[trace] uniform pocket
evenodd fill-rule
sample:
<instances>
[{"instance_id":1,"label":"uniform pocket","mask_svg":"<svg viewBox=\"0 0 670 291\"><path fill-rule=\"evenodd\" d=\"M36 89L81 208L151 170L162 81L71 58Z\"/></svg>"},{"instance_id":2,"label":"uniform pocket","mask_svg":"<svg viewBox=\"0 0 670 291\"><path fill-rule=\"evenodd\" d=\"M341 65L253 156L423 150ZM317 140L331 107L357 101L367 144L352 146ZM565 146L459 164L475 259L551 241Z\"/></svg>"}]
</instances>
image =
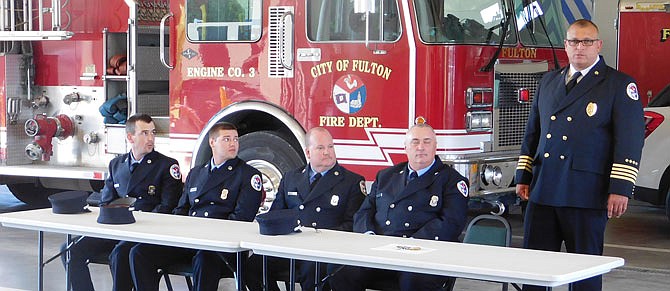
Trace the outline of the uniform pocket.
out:
<instances>
[{"instance_id":1,"label":"uniform pocket","mask_svg":"<svg viewBox=\"0 0 670 291\"><path fill-rule=\"evenodd\" d=\"M608 164L606 162L606 158L594 153L590 153L588 154L584 153L582 154L575 154L572 161L572 169L582 171L590 172L599 174L604 175L609 168Z\"/></svg>"}]
</instances>

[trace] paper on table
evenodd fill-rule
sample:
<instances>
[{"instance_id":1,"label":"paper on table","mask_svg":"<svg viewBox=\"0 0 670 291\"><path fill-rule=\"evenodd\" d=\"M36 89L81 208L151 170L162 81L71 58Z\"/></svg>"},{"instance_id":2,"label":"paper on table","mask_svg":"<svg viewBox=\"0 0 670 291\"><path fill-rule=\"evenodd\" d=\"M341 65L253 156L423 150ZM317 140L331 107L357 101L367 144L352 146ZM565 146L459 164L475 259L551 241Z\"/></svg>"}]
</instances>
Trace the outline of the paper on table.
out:
<instances>
[{"instance_id":1,"label":"paper on table","mask_svg":"<svg viewBox=\"0 0 670 291\"><path fill-rule=\"evenodd\" d=\"M421 254L428 253L436 250L434 249L411 245L389 244L384 246L373 248L371 249L373 250L388 251L404 253L409 254Z\"/></svg>"}]
</instances>

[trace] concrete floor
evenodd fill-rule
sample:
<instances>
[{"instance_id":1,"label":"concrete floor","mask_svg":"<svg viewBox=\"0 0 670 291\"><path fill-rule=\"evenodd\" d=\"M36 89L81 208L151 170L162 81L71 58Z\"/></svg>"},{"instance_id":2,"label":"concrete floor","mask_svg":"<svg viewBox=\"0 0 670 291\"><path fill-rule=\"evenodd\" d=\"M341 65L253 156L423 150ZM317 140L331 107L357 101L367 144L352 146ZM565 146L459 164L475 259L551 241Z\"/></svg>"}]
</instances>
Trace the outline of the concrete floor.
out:
<instances>
[{"instance_id":1,"label":"concrete floor","mask_svg":"<svg viewBox=\"0 0 670 291\"><path fill-rule=\"evenodd\" d=\"M606 236L605 255L622 257L626 259L626 265L609 273L604 276L604 290L621 291L635 290L644 291L668 290L670 285L670 223L666 218L663 210L638 202L631 202L628 213L622 218L610 221ZM11 290L37 290L37 232L0 227L0 291ZM58 260L45 266L45 290L65 290L64 271ZM0 186L0 213L29 209L29 207L14 198L4 186ZM107 267L103 265L91 265L93 280L97 290L111 290L111 276ZM469 290L486 291L500 290L500 284L462 279L458 279L454 290ZM45 233L45 254L56 254L61 243L65 240L65 235ZM519 214L513 212L509 219L514 229L513 246L519 246L522 239L520 232L522 223ZM186 290L184 279L173 275L171 280L175 290ZM222 279L219 290L234 290L234 282L230 279ZM568 289L565 285L553 289L563 291ZM161 285L162 290L166 290L165 286Z\"/></svg>"}]
</instances>

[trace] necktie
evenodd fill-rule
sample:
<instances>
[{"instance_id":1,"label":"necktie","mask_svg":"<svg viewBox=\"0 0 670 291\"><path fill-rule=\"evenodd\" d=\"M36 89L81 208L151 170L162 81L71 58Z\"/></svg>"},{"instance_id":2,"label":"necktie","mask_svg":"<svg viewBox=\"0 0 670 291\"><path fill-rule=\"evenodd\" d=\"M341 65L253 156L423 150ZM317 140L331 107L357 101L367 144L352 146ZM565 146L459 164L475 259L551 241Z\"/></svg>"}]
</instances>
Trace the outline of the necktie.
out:
<instances>
[{"instance_id":1,"label":"necktie","mask_svg":"<svg viewBox=\"0 0 670 291\"><path fill-rule=\"evenodd\" d=\"M310 178L310 190L314 188L314 187L318 182L321 177L322 177L321 173L316 173L315 175Z\"/></svg>"},{"instance_id":2,"label":"necktie","mask_svg":"<svg viewBox=\"0 0 670 291\"><path fill-rule=\"evenodd\" d=\"M408 175L407 179L406 184L408 184L413 180L417 178L418 176L417 172L412 172Z\"/></svg>"},{"instance_id":3,"label":"necktie","mask_svg":"<svg viewBox=\"0 0 670 291\"><path fill-rule=\"evenodd\" d=\"M573 74L573 75L566 85L566 93L568 93L574 88L577 83L578 78L582 75L581 74L580 72L577 72Z\"/></svg>"},{"instance_id":4,"label":"necktie","mask_svg":"<svg viewBox=\"0 0 670 291\"><path fill-rule=\"evenodd\" d=\"M134 171L140 163L131 163L130 166L130 171L131 173L134 172Z\"/></svg>"}]
</instances>

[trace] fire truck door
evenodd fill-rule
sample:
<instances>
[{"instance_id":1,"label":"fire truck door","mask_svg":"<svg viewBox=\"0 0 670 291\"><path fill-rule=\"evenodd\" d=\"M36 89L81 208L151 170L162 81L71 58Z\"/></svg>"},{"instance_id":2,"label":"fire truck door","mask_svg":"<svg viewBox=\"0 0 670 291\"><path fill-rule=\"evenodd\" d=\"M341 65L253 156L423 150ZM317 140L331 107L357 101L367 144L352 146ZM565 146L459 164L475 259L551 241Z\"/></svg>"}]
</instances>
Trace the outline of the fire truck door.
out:
<instances>
[{"instance_id":1,"label":"fire truck door","mask_svg":"<svg viewBox=\"0 0 670 291\"><path fill-rule=\"evenodd\" d=\"M326 126L333 131L353 129L382 127L381 121L382 111L398 113L386 121L383 127L395 127L406 128L407 122L406 111L397 108L407 108L409 85L406 62L409 58L407 47L401 44L400 15L396 0L353 1L349 0L312 0L301 2L296 5L305 5L304 10L298 7L297 11L304 11L304 16L296 11L295 24L295 89L299 99L309 100L304 108L309 114L308 127L317 126ZM399 97L390 102L390 96Z\"/></svg>"}]
</instances>

